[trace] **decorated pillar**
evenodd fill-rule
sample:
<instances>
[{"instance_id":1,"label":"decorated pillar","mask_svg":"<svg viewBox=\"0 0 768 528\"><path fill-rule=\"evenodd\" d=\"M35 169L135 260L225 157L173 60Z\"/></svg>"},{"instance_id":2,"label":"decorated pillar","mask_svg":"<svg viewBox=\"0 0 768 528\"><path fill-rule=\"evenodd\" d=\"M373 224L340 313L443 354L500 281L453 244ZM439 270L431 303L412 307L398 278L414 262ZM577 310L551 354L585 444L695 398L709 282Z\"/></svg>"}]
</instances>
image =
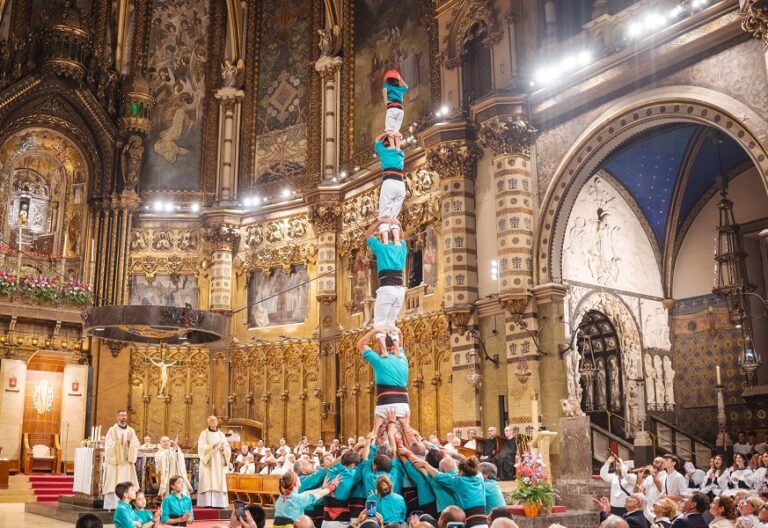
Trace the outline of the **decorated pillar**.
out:
<instances>
[{"instance_id":1,"label":"decorated pillar","mask_svg":"<svg viewBox=\"0 0 768 528\"><path fill-rule=\"evenodd\" d=\"M237 181L240 137L241 110L244 97L244 91L233 86L226 86L216 91L216 98L219 102L219 128L217 166L217 188L216 199L219 205L231 205L237 199ZM230 66L236 70L237 66Z\"/></svg>"},{"instance_id":2,"label":"decorated pillar","mask_svg":"<svg viewBox=\"0 0 768 528\"><path fill-rule=\"evenodd\" d=\"M239 233L234 224L226 223L215 223L206 230L205 237L211 246L210 311L227 311L232 309L233 261L233 254L239 238Z\"/></svg>"},{"instance_id":3,"label":"decorated pillar","mask_svg":"<svg viewBox=\"0 0 768 528\"><path fill-rule=\"evenodd\" d=\"M502 117L495 117L481 124L477 143L492 156L491 165L496 223L499 299L505 311L505 326L507 377L509 381L509 413L513 423L535 429L540 422L541 401L537 363L540 358L536 342L537 322L530 299L529 289L533 286L533 256L535 195L531 161L531 149L536 131L522 119L522 107L515 105L513 114Z\"/></svg>"},{"instance_id":4,"label":"decorated pillar","mask_svg":"<svg viewBox=\"0 0 768 528\"><path fill-rule=\"evenodd\" d=\"M440 176L440 199L442 204L442 239L444 267L444 309L449 320L453 383L452 382L454 429L480 426L480 400L476 385L467 376L477 371L477 355L475 351L475 341L468 329L473 319L473 306L478 297L475 201L475 186L476 164L479 157L479 152L465 123L456 123L428 129L421 138L427 153L427 167Z\"/></svg>"},{"instance_id":5,"label":"decorated pillar","mask_svg":"<svg viewBox=\"0 0 768 528\"><path fill-rule=\"evenodd\" d=\"M330 180L339 172L338 157L339 145L338 141L339 133L339 115L338 110L340 93L338 89L341 69L343 61L341 57L333 57L324 55L315 64L315 68L321 75L323 87L322 108L323 123L321 140L323 146L321 150L322 162L322 168L321 172L323 180Z\"/></svg>"},{"instance_id":6,"label":"decorated pillar","mask_svg":"<svg viewBox=\"0 0 768 528\"><path fill-rule=\"evenodd\" d=\"M337 421L333 414L329 412L331 402L335 399L336 389L340 384L338 364L340 360L336 343L336 336L338 328L337 309L337 273L336 268L338 256L336 250L336 236L341 210L338 200L341 196L318 193L307 196L307 200L310 204L310 219L318 239L317 296L318 303L320 366L319 380L320 392L315 396L321 399L321 433L325 441L338 436Z\"/></svg>"}]
</instances>

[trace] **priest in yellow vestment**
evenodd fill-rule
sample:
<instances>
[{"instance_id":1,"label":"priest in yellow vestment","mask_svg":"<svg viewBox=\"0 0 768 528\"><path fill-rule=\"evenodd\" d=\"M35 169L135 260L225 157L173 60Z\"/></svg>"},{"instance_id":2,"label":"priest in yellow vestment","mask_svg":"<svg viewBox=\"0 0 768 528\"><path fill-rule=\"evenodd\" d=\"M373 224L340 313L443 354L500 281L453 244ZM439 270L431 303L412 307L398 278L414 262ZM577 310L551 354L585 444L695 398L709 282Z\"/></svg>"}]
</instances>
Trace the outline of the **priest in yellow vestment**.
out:
<instances>
[{"instance_id":1,"label":"priest in yellow vestment","mask_svg":"<svg viewBox=\"0 0 768 528\"><path fill-rule=\"evenodd\" d=\"M128 413L120 409L117 413L117 422L107 431L104 447L104 464L102 490L104 497L104 509L111 510L116 509L118 500L115 494L115 488L118 483L131 481L138 490L138 482L135 465L140 445L140 441L133 428L128 425Z\"/></svg>"},{"instance_id":2,"label":"priest in yellow vestment","mask_svg":"<svg viewBox=\"0 0 768 528\"><path fill-rule=\"evenodd\" d=\"M226 476L227 467L231 452L231 448L224 433L218 427L218 419L214 416L210 416L207 421L208 427L200 433L198 444L198 452L200 459L197 505L201 507L207 507L226 508L228 504Z\"/></svg>"},{"instance_id":3,"label":"priest in yellow vestment","mask_svg":"<svg viewBox=\"0 0 768 528\"><path fill-rule=\"evenodd\" d=\"M193 490L187 476L187 472L184 454L179 447L177 441L172 441L166 435L160 438L160 448L155 453L154 457L156 471L158 474L159 486L158 493L162 498L172 492L169 483L171 477L176 476L180 476L185 484L185 489L184 494L191 495Z\"/></svg>"}]
</instances>

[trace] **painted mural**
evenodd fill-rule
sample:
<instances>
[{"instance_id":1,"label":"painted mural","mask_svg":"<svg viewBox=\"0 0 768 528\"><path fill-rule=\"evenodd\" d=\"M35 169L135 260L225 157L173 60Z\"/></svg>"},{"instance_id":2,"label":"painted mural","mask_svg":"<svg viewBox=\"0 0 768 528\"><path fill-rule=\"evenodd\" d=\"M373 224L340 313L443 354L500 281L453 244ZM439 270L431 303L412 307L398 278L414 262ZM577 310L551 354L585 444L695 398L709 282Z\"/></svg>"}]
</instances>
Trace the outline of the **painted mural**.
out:
<instances>
[{"instance_id":1,"label":"painted mural","mask_svg":"<svg viewBox=\"0 0 768 528\"><path fill-rule=\"evenodd\" d=\"M157 305L198 308L199 287L196 277L188 275L155 275L151 282L143 275L132 275L130 281L130 305Z\"/></svg>"},{"instance_id":2,"label":"painted mural","mask_svg":"<svg viewBox=\"0 0 768 528\"><path fill-rule=\"evenodd\" d=\"M249 327L254 328L299 323L303 322L309 314L309 279L306 267L302 265L296 265L291 268L290 273L286 273L282 268L275 268L268 273L257 271L250 276L248 287L249 310L248 319Z\"/></svg>"},{"instance_id":3,"label":"painted mural","mask_svg":"<svg viewBox=\"0 0 768 528\"><path fill-rule=\"evenodd\" d=\"M207 35L209 20L208 2L202 1L161 0L154 2L149 59L149 83L156 105L152 115L152 130L149 140L151 147L146 150L141 182L142 189L165 189L194 190L199 188L201 183L200 167L203 114L205 94L205 74L207 59Z\"/></svg>"},{"instance_id":4,"label":"painted mural","mask_svg":"<svg viewBox=\"0 0 768 528\"><path fill-rule=\"evenodd\" d=\"M301 0L269 0L262 2L262 19L259 64L260 80L256 96L258 105L257 118L256 166L255 183L268 184L283 180L288 181L302 176L306 172L307 118L311 25L310 4Z\"/></svg>"},{"instance_id":5,"label":"painted mural","mask_svg":"<svg viewBox=\"0 0 768 528\"><path fill-rule=\"evenodd\" d=\"M384 129L385 103L382 96L382 90L385 72L390 69L397 69L409 87L404 101L405 111L404 126L431 111L431 91L430 44L429 35L421 25L416 7L393 9L392 3L384 0L355 0L355 17L354 40L355 57L354 76L354 139L353 144L355 153L372 146L374 137Z\"/></svg>"}]
</instances>

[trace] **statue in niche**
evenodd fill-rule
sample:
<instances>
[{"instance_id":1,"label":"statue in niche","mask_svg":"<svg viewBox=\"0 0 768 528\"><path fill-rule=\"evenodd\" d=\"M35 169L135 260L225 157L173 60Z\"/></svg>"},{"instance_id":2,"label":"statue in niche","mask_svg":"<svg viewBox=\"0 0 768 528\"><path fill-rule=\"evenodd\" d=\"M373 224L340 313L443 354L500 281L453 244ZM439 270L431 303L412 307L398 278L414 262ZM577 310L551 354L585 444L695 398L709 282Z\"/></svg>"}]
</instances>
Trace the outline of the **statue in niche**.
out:
<instances>
[{"instance_id":1,"label":"statue in niche","mask_svg":"<svg viewBox=\"0 0 768 528\"><path fill-rule=\"evenodd\" d=\"M579 368L581 363L582 355L579 353L578 346L574 346L564 354L567 378L567 386L569 399L580 402L582 398L583 389L581 388Z\"/></svg>"},{"instance_id":2,"label":"statue in niche","mask_svg":"<svg viewBox=\"0 0 768 528\"><path fill-rule=\"evenodd\" d=\"M664 373L662 362L662 358L658 355L653 356L654 368L654 376L656 395L655 393L656 403L656 410L664 410L665 396Z\"/></svg>"},{"instance_id":3,"label":"statue in niche","mask_svg":"<svg viewBox=\"0 0 768 528\"><path fill-rule=\"evenodd\" d=\"M130 247L131 251L142 251L146 249L148 244L147 245L146 234L142 231L133 230L131 233Z\"/></svg>"},{"instance_id":4,"label":"statue in niche","mask_svg":"<svg viewBox=\"0 0 768 528\"><path fill-rule=\"evenodd\" d=\"M72 217L69 222L67 227L68 245L68 249L71 254L77 254L80 247L80 223L81 219L80 212L76 210L73 213Z\"/></svg>"},{"instance_id":5,"label":"statue in niche","mask_svg":"<svg viewBox=\"0 0 768 528\"><path fill-rule=\"evenodd\" d=\"M655 370L653 364L653 357L647 353L644 356L645 383L646 401L648 410L656 410L655 384Z\"/></svg>"},{"instance_id":6,"label":"statue in niche","mask_svg":"<svg viewBox=\"0 0 768 528\"><path fill-rule=\"evenodd\" d=\"M235 61L229 59L225 59L221 66L222 87L227 88L242 88L244 81L244 76L245 64L242 58Z\"/></svg>"},{"instance_id":7,"label":"statue in niche","mask_svg":"<svg viewBox=\"0 0 768 528\"><path fill-rule=\"evenodd\" d=\"M607 398L606 375L605 361L601 358L596 361L597 371L597 381L596 379L597 386L595 408L599 410L606 409L607 407Z\"/></svg>"},{"instance_id":8,"label":"statue in niche","mask_svg":"<svg viewBox=\"0 0 768 528\"><path fill-rule=\"evenodd\" d=\"M192 232L188 231L184 231L179 242L178 246L180 250L185 251L191 251L196 249L197 245L197 236Z\"/></svg>"},{"instance_id":9,"label":"statue in niche","mask_svg":"<svg viewBox=\"0 0 768 528\"><path fill-rule=\"evenodd\" d=\"M666 410L670 411L674 410L675 401L674 396L674 380L675 372L672 367L670 356L664 356L663 361L664 380L665 388L665 398Z\"/></svg>"},{"instance_id":10,"label":"statue in niche","mask_svg":"<svg viewBox=\"0 0 768 528\"><path fill-rule=\"evenodd\" d=\"M254 248L262 244L264 239L262 226L260 224L258 225L249 226L246 231L245 245L250 248Z\"/></svg>"},{"instance_id":11,"label":"statue in niche","mask_svg":"<svg viewBox=\"0 0 768 528\"><path fill-rule=\"evenodd\" d=\"M620 391L620 387L618 363L615 355L613 355L608 358L608 367L607 369L608 381L610 388L610 408L615 411L620 410L622 404Z\"/></svg>"},{"instance_id":12,"label":"statue in niche","mask_svg":"<svg viewBox=\"0 0 768 528\"><path fill-rule=\"evenodd\" d=\"M321 57L333 56L337 53L338 49L337 43L339 42L340 32L340 28L338 25L334 25L332 29L318 29L317 33L319 37L318 46Z\"/></svg>"},{"instance_id":13,"label":"statue in niche","mask_svg":"<svg viewBox=\"0 0 768 528\"><path fill-rule=\"evenodd\" d=\"M267 225L267 233L266 237L269 242L274 243L281 242L284 238L283 233L280 226L276 221Z\"/></svg>"},{"instance_id":14,"label":"statue in niche","mask_svg":"<svg viewBox=\"0 0 768 528\"><path fill-rule=\"evenodd\" d=\"M140 165L144 150L143 142L140 136L136 135L132 135L129 139L127 143L123 148L121 155L121 174L123 181L124 190L128 190L135 191L138 184Z\"/></svg>"},{"instance_id":15,"label":"statue in niche","mask_svg":"<svg viewBox=\"0 0 768 528\"><path fill-rule=\"evenodd\" d=\"M639 393L636 380L629 380L627 384L627 423L631 432L636 428L642 428L642 422L639 411L640 406Z\"/></svg>"},{"instance_id":16,"label":"statue in niche","mask_svg":"<svg viewBox=\"0 0 768 528\"><path fill-rule=\"evenodd\" d=\"M153 249L162 251L166 251L171 249L171 241L169 233L167 231L161 230L156 233L152 245Z\"/></svg>"},{"instance_id":17,"label":"statue in niche","mask_svg":"<svg viewBox=\"0 0 768 528\"><path fill-rule=\"evenodd\" d=\"M28 210L28 203L22 203L18 215L18 225L22 226L26 226L29 222L28 215L29 215Z\"/></svg>"},{"instance_id":18,"label":"statue in niche","mask_svg":"<svg viewBox=\"0 0 768 528\"><path fill-rule=\"evenodd\" d=\"M594 409L594 381L591 375L583 375L584 385L584 400L585 410L590 411Z\"/></svg>"}]
</instances>

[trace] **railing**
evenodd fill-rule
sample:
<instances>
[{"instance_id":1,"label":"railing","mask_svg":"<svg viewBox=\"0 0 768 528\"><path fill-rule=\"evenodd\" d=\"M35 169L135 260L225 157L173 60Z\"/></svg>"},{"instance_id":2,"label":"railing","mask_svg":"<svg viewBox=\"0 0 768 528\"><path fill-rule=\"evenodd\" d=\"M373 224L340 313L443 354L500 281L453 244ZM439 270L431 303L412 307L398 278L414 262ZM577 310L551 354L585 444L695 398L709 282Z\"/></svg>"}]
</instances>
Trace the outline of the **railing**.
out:
<instances>
[{"instance_id":1,"label":"railing","mask_svg":"<svg viewBox=\"0 0 768 528\"><path fill-rule=\"evenodd\" d=\"M601 465L605 463L608 458L609 448L612 452L616 452L622 460L629 460L634 458L634 448L633 444L598 425L590 421L591 435L591 445L593 456L593 460L597 462Z\"/></svg>"},{"instance_id":2,"label":"railing","mask_svg":"<svg viewBox=\"0 0 768 528\"><path fill-rule=\"evenodd\" d=\"M664 420L649 414L650 424L650 431L654 439L655 451L674 454L684 461L691 461L698 467L708 467L709 463L714 447L707 442L701 439L684 432L676 426Z\"/></svg>"}]
</instances>

